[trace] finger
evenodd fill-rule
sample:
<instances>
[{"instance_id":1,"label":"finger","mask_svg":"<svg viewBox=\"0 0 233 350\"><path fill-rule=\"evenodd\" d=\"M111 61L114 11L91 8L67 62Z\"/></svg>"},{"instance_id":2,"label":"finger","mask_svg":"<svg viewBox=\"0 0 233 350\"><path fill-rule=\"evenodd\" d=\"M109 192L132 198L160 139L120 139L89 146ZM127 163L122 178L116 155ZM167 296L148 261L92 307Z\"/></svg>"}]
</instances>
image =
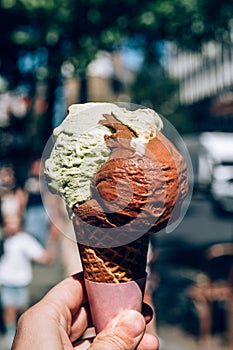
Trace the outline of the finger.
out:
<instances>
[{"instance_id":1,"label":"finger","mask_svg":"<svg viewBox=\"0 0 233 350\"><path fill-rule=\"evenodd\" d=\"M76 350L87 350L91 343L91 341L87 340L85 340L79 343L79 344L74 346L73 349Z\"/></svg>"},{"instance_id":2,"label":"finger","mask_svg":"<svg viewBox=\"0 0 233 350\"><path fill-rule=\"evenodd\" d=\"M144 334L144 335L140 343L137 348L137 350L158 350L159 348L159 343L158 338L150 334Z\"/></svg>"},{"instance_id":3,"label":"finger","mask_svg":"<svg viewBox=\"0 0 233 350\"><path fill-rule=\"evenodd\" d=\"M116 317L106 326L104 330L99 333L89 348L89 349L94 350L110 350L132 350L136 348L143 336L145 329L146 324L143 316L139 313L133 310L127 310L122 312Z\"/></svg>"},{"instance_id":4,"label":"finger","mask_svg":"<svg viewBox=\"0 0 233 350\"><path fill-rule=\"evenodd\" d=\"M70 338L71 342L73 342L77 340L84 332L87 328L89 323L90 314L89 316L90 310L89 312L89 307L85 306L82 306L76 315L74 315L70 334Z\"/></svg>"},{"instance_id":5,"label":"finger","mask_svg":"<svg viewBox=\"0 0 233 350\"><path fill-rule=\"evenodd\" d=\"M69 277L62 281L50 290L47 294L42 300L41 302L45 304L51 302L55 310L59 309L61 314L66 310L70 311L73 316L77 311L80 307L86 300L86 293L83 281L79 274L75 276Z\"/></svg>"}]
</instances>

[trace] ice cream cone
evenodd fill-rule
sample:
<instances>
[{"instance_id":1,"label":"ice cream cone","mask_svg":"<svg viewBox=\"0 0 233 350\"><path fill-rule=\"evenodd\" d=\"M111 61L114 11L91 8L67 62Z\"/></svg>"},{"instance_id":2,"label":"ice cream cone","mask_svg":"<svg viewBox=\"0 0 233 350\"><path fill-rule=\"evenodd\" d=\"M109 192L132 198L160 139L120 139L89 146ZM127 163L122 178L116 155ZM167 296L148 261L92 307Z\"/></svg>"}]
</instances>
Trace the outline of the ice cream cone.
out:
<instances>
[{"instance_id":1,"label":"ice cream cone","mask_svg":"<svg viewBox=\"0 0 233 350\"><path fill-rule=\"evenodd\" d=\"M179 217L182 204L186 196L188 187L186 165L182 156L164 135L160 132L163 124L156 112L148 109L129 111L110 104L71 105L67 119L53 132L56 140L50 159L46 163L46 171L49 186L54 192L58 192L65 199L69 213L72 218L84 271L84 276L94 325L97 333L115 316L123 309L133 309L141 311L146 275L147 254L149 238L147 234L157 232Z\"/></svg>"}]
</instances>

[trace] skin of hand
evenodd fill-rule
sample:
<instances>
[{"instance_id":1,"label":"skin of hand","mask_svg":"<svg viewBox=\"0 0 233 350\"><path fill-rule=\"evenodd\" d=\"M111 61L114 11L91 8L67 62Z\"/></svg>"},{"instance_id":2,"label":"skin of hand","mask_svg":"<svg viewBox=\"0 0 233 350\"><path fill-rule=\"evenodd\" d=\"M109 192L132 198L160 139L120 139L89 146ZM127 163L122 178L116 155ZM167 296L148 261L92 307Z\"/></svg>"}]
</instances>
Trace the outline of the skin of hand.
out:
<instances>
[{"instance_id":1,"label":"skin of hand","mask_svg":"<svg viewBox=\"0 0 233 350\"><path fill-rule=\"evenodd\" d=\"M53 288L36 304L30 308L19 318L17 328L16 335L13 343L12 350L23 350L27 349L40 350L71 350L75 349L80 350L84 349L99 350L158 350L158 339L151 335L145 333L146 321L148 322L151 318L151 314L145 311L145 318L141 314L132 310L126 310L122 312L111 321L95 338L93 342L89 341L82 341L78 343L76 340L80 338L90 324L91 320L83 280L80 274L65 279Z\"/></svg>"}]
</instances>

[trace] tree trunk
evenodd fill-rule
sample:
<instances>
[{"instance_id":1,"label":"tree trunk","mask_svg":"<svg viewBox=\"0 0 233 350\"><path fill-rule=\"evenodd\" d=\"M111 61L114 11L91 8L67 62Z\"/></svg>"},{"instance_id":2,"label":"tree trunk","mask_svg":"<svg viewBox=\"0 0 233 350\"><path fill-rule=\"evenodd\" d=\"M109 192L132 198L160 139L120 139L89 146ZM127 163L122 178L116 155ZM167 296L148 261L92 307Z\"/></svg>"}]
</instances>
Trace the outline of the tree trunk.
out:
<instances>
[{"instance_id":1,"label":"tree trunk","mask_svg":"<svg viewBox=\"0 0 233 350\"><path fill-rule=\"evenodd\" d=\"M80 74L80 86L79 99L80 103L86 103L88 100L88 82L87 77L86 70L83 70Z\"/></svg>"}]
</instances>

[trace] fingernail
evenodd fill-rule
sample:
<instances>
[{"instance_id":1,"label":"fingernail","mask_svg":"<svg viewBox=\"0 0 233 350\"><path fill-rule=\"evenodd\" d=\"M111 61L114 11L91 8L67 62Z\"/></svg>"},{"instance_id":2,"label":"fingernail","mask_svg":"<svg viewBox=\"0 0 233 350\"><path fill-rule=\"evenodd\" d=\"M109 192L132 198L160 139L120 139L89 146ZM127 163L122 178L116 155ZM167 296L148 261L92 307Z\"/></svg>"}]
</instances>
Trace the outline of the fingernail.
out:
<instances>
[{"instance_id":1,"label":"fingernail","mask_svg":"<svg viewBox=\"0 0 233 350\"><path fill-rule=\"evenodd\" d=\"M136 338L142 334L145 328L145 321L143 317L139 312L132 310L127 310L122 312L117 316L116 323L112 326L115 328L120 328L124 331L125 335L133 339Z\"/></svg>"}]
</instances>

